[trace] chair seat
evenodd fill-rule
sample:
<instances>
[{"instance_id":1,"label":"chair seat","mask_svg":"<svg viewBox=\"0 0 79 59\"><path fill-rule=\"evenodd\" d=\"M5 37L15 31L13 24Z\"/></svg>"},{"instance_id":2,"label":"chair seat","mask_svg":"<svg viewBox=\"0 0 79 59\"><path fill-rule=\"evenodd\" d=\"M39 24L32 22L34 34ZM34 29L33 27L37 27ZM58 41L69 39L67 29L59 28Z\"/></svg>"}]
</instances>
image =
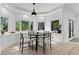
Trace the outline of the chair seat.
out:
<instances>
[{"instance_id":1,"label":"chair seat","mask_svg":"<svg viewBox=\"0 0 79 59\"><path fill-rule=\"evenodd\" d=\"M28 43L33 41L33 39L24 39L24 43Z\"/></svg>"},{"instance_id":2,"label":"chair seat","mask_svg":"<svg viewBox=\"0 0 79 59\"><path fill-rule=\"evenodd\" d=\"M29 37L27 37L27 35L26 35L27 33L23 35L23 33L20 33L20 49L21 49L21 53L23 53L23 48L25 48L26 47L25 44L28 44L29 47L32 46L32 49L33 49L33 39L29 39ZM24 47L25 46L25 47Z\"/></svg>"}]
</instances>

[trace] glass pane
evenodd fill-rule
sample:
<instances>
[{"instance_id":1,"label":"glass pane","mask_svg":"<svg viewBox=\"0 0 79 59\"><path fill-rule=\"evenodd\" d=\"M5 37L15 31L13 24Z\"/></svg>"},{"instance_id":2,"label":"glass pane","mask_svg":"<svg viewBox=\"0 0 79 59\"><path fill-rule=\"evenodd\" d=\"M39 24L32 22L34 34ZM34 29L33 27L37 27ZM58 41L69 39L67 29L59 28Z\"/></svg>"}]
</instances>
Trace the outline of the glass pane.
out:
<instances>
[{"instance_id":1,"label":"glass pane","mask_svg":"<svg viewBox=\"0 0 79 59\"><path fill-rule=\"evenodd\" d=\"M1 18L1 28L2 26L1 31L6 32L8 31L8 18L2 17Z\"/></svg>"},{"instance_id":2,"label":"glass pane","mask_svg":"<svg viewBox=\"0 0 79 59\"><path fill-rule=\"evenodd\" d=\"M0 33L1 31L1 18L0 20Z\"/></svg>"},{"instance_id":3,"label":"glass pane","mask_svg":"<svg viewBox=\"0 0 79 59\"><path fill-rule=\"evenodd\" d=\"M38 30L44 30L45 28L45 23L43 22L38 22Z\"/></svg>"},{"instance_id":4,"label":"glass pane","mask_svg":"<svg viewBox=\"0 0 79 59\"><path fill-rule=\"evenodd\" d=\"M33 22L31 22L30 29L31 30L33 30Z\"/></svg>"},{"instance_id":5,"label":"glass pane","mask_svg":"<svg viewBox=\"0 0 79 59\"><path fill-rule=\"evenodd\" d=\"M16 31L20 31L20 22L16 22Z\"/></svg>"},{"instance_id":6,"label":"glass pane","mask_svg":"<svg viewBox=\"0 0 79 59\"><path fill-rule=\"evenodd\" d=\"M56 21L52 21L51 24L51 30L53 31L54 30L58 30L60 26L59 24L59 20L54 20Z\"/></svg>"},{"instance_id":7,"label":"glass pane","mask_svg":"<svg viewBox=\"0 0 79 59\"><path fill-rule=\"evenodd\" d=\"M22 21L21 25L21 29L24 30L29 30L29 21Z\"/></svg>"}]
</instances>

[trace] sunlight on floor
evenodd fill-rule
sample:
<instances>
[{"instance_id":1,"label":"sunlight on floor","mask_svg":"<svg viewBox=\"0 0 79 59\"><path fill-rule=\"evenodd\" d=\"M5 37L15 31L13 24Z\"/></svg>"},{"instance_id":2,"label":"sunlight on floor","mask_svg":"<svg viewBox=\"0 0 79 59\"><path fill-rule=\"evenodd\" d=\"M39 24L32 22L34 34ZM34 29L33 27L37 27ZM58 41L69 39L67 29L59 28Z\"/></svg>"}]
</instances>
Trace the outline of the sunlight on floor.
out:
<instances>
[{"instance_id":1,"label":"sunlight on floor","mask_svg":"<svg viewBox=\"0 0 79 59\"><path fill-rule=\"evenodd\" d=\"M52 44L56 44L56 42L51 42Z\"/></svg>"},{"instance_id":2,"label":"sunlight on floor","mask_svg":"<svg viewBox=\"0 0 79 59\"><path fill-rule=\"evenodd\" d=\"M78 42L77 44L79 44Z\"/></svg>"}]
</instances>

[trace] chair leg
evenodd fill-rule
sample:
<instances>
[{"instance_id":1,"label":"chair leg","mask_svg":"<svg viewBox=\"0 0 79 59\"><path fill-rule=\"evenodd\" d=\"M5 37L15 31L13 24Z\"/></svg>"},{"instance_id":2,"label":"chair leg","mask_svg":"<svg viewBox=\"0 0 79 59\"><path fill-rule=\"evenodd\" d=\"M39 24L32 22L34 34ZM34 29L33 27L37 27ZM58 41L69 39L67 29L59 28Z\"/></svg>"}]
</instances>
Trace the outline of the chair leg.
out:
<instances>
[{"instance_id":1,"label":"chair leg","mask_svg":"<svg viewBox=\"0 0 79 59\"><path fill-rule=\"evenodd\" d=\"M23 53L23 41L22 44L22 48L21 53Z\"/></svg>"},{"instance_id":2,"label":"chair leg","mask_svg":"<svg viewBox=\"0 0 79 59\"><path fill-rule=\"evenodd\" d=\"M43 39L43 49L45 55L45 36Z\"/></svg>"},{"instance_id":3,"label":"chair leg","mask_svg":"<svg viewBox=\"0 0 79 59\"><path fill-rule=\"evenodd\" d=\"M50 52L52 50L52 46L50 46Z\"/></svg>"},{"instance_id":4,"label":"chair leg","mask_svg":"<svg viewBox=\"0 0 79 59\"><path fill-rule=\"evenodd\" d=\"M33 42L32 40L32 51L34 49Z\"/></svg>"},{"instance_id":5,"label":"chair leg","mask_svg":"<svg viewBox=\"0 0 79 59\"><path fill-rule=\"evenodd\" d=\"M28 42L28 45L30 49L30 42Z\"/></svg>"},{"instance_id":6,"label":"chair leg","mask_svg":"<svg viewBox=\"0 0 79 59\"><path fill-rule=\"evenodd\" d=\"M45 44L43 44L43 49L45 55Z\"/></svg>"},{"instance_id":7,"label":"chair leg","mask_svg":"<svg viewBox=\"0 0 79 59\"><path fill-rule=\"evenodd\" d=\"M22 49L21 53L23 53L23 46Z\"/></svg>"},{"instance_id":8,"label":"chair leg","mask_svg":"<svg viewBox=\"0 0 79 59\"><path fill-rule=\"evenodd\" d=\"M21 41L20 43L20 47L19 47L21 50Z\"/></svg>"}]
</instances>

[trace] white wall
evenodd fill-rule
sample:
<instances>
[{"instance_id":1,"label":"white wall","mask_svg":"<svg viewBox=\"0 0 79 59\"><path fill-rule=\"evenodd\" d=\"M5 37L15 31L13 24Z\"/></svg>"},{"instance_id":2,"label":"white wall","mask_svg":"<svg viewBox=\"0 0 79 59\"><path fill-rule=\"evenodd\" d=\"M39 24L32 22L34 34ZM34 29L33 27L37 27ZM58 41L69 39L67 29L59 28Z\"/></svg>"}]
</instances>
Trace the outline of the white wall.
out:
<instances>
[{"instance_id":1,"label":"white wall","mask_svg":"<svg viewBox=\"0 0 79 59\"><path fill-rule=\"evenodd\" d=\"M75 32L75 37L78 38L79 38L79 16L76 16L76 21Z\"/></svg>"},{"instance_id":2,"label":"white wall","mask_svg":"<svg viewBox=\"0 0 79 59\"><path fill-rule=\"evenodd\" d=\"M3 7L1 7L1 16L8 18L8 32L15 31L14 24L14 17L12 13L7 9Z\"/></svg>"},{"instance_id":3,"label":"white wall","mask_svg":"<svg viewBox=\"0 0 79 59\"><path fill-rule=\"evenodd\" d=\"M20 18L19 17L21 16L19 15L18 15L4 7L1 6L1 16L8 18L8 32L16 31L15 30L15 19ZM10 35L4 36L6 35L2 36L0 34L0 48L3 48L1 49L8 47L17 42L18 39L15 38L16 35ZM16 18L16 17L17 17L17 18Z\"/></svg>"},{"instance_id":4,"label":"white wall","mask_svg":"<svg viewBox=\"0 0 79 59\"><path fill-rule=\"evenodd\" d=\"M19 39L20 39L19 34L10 34L8 35L4 35L0 36L0 45L1 49L6 48L18 42L20 42Z\"/></svg>"},{"instance_id":5,"label":"white wall","mask_svg":"<svg viewBox=\"0 0 79 59\"><path fill-rule=\"evenodd\" d=\"M74 12L71 12L69 8L68 9L66 5L64 5L62 9L63 10L62 13L62 18L63 20L62 24L63 22L62 28L63 38L63 42L68 42L73 38L69 38L69 19L74 20L74 21L75 22L75 17L73 13ZM75 33L75 28L74 31ZM76 24L74 23L74 25Z\"/></svg>"}]
</instances>

